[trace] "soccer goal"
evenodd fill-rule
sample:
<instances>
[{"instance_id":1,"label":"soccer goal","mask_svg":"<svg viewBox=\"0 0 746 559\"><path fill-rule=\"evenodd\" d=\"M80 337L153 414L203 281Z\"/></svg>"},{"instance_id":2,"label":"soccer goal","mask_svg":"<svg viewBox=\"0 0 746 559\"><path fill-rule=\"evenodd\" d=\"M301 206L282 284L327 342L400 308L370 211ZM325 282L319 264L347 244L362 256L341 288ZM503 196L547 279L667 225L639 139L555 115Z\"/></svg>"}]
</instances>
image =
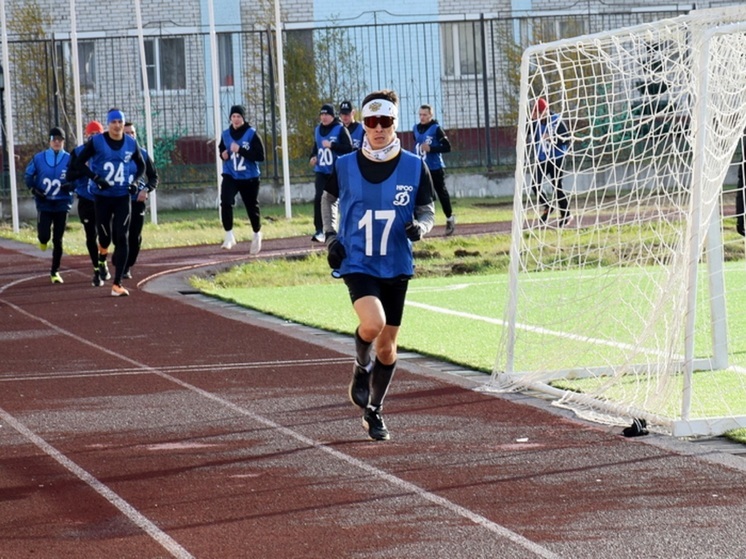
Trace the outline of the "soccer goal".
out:
<instances>
[{"instance_id":1,"label":"soccer goal","mask_svg":"<svg viewBox=\"0 0 746 559\"><path fill-rule=\"evenodd\" d=\"M489 390L541 390L586 418L627 425L632 418L645 418L652 428L679 436L713 435L746 425L746 266L743 237L737 236L732 218L734 195L723 187L746 124L746 7L694 11L687 16L531 47L523 54L508 306L505 315L505 326ZM543 166L541 153L563 154L563 188L570 202L566 210L552 173L536 172ZM564 127L538 128L541 116Z\"/></svg>"}]
</instances>

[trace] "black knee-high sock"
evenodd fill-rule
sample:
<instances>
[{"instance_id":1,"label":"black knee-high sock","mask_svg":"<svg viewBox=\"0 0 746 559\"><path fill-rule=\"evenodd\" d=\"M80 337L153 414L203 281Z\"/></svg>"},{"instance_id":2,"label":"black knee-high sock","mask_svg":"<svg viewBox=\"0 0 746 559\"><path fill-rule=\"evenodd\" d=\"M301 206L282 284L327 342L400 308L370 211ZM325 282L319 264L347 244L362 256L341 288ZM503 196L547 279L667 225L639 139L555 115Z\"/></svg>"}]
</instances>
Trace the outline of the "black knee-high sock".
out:
<instances>
[{"instance_id":1,"label":"black knee-high sock","mask_svg":"<svg viewBox=\"0 0 746 559\"><path fill-rule=\"evenodd\" d=\"M374 365L371 372L371 381L369 407L377 408L381 407L394 374L396 367L396 362L390 365L384 365L376 358Z\"/></svg>"},{"instance_id":2,"label":"black knee-high sock","mask_svg":"<svg viewBox=\"0 0 746 559\"><path fill-rule=\"evenodd\" d=\"M357 360L359 364L365 367L369 364L370 360L371 348L372 342L367 342L363 340L360 336L358 332L359 328L355 332L355 345Z\"/></svg>"}]
</instances>

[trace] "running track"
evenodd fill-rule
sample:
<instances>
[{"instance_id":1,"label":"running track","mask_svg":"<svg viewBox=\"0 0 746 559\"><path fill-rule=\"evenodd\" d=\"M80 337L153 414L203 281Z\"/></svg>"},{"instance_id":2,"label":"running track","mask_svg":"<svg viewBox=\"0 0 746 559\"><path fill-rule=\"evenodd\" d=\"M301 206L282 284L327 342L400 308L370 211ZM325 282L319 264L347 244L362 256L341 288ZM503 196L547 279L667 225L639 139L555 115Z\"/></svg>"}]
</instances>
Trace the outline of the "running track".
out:
<instances>
[{"instance_id":1,"label":"running track","mask_svg":"<svg viewBox=\"0 0 746 559\"><path fill-rule=\"evenodd\" d=\"M345 399L353 346L347 337L314 331L207 299L189 289L184 277L248 259L246 242L229 253L212 247L142 252L129 298L110 298L108 288L90 287L88 266L80 256L63 258L64 285L52 286L47 275L50 254L0 239L0 558L378 558L745 558L746 459L707 446L656 435L626 440L614 429L584 423L528 395L497 396L477 391L485 376L405 354L388 398L386 416L393 440L384 443L368 441L356 409ZM262 256L309 249L308 239L266 240Z\"/></svg>"}]
</instances>

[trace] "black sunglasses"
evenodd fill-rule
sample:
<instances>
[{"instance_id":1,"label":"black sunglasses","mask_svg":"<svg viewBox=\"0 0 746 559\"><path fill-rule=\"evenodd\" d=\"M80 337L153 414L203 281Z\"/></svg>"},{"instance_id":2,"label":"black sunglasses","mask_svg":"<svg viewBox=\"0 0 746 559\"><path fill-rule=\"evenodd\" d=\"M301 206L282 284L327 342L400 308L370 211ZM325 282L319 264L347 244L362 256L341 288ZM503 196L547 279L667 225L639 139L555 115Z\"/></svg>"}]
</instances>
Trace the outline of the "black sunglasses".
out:
<instances>
[{"instance_id":1,"label":"black sunglasses","mask_svg":"<svg viewBox=\"0 0 746 559\"><path fill-rule=\"evenodd\" d=\"M366 127L371 129L376 128L380 124L383 129L389 128L393 126L395 119L389 116L382 116L377 115L371 116L364 117L363 122Z\"/></svg>"}]
</instances>

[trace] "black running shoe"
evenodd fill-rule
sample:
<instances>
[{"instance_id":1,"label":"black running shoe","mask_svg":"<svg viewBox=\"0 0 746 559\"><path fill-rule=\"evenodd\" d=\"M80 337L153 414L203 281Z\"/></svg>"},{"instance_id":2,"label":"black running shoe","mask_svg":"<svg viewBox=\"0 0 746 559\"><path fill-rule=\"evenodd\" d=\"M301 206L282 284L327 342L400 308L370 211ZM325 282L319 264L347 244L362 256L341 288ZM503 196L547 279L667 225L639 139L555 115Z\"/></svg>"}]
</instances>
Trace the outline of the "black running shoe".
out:
<instances>
[{"instance_id":1,"label":"black running shoe","mask_svg":"<svg viewBox=\"0 0 746 559\"><path fill-rule=\"evenodd\" d=\"M100 278L99 269L95 268L91 283L93 287L99 287L104 285L104 281Z\"/></svg>"},{"instance_id":2,"label":"black running shoe","mask_svg":"<svg viewBox=\"0 0 746 559\"><path fill-rule=\"evenodd\" d=\"M362 422L364 427L368 432L369 437L373 440L390 440L390 435L383 420L380 407L376 409L368 407L365 411Z\"/></svg>"},{"instance_id":3,"label":"black running shoe","mask_svg":"<svg viewBox=\"0 0 746 559\"><path fill-rule=\"evenodd\" d=\"M111 280L111 275L106 261L99 261L99 276L101 280L106 281Z\"/></svg>"},{"instance_id":4,"label":"black running shoe","mask_svg":"<svg viewBox=\"0 0 746 559\"><path fill-rule=\"evenodd\" d=\"M361 366L356 360L354 365L352 378L349 387L349 397L351 402L355 405L361 408L366 408L369 402L370 388L370 370L372 363L367 367Z\"/></svg>"}]
</instances>

